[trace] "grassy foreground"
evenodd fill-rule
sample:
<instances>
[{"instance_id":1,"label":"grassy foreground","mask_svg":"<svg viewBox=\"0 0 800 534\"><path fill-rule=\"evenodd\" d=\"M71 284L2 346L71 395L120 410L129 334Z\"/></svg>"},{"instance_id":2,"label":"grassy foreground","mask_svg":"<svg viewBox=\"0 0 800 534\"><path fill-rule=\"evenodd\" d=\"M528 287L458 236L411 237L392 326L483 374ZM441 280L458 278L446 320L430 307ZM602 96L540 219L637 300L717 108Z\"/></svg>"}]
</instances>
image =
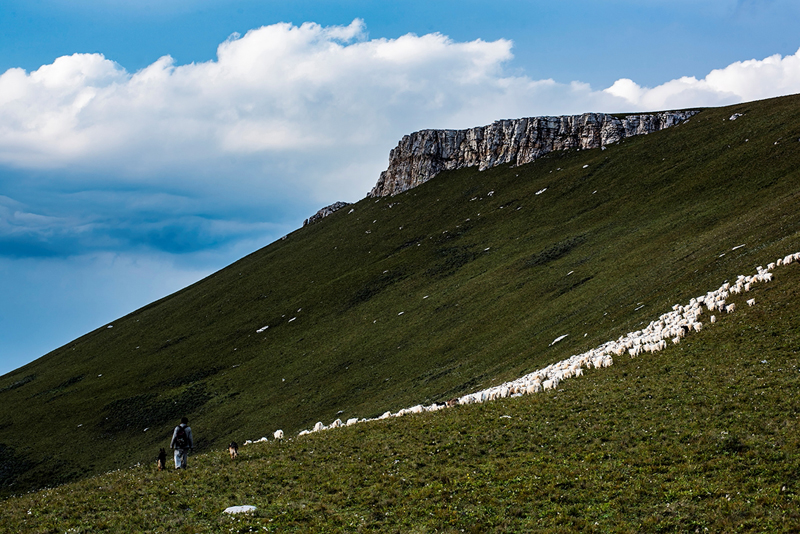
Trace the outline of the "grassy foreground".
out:
<instances>
[{"instance_id":1,"label":"grassy foreground","mask_svg":"<svg viewBox=\"0 0 800 534\"><path fill-rule=\"evenodd\" d=\"M797 532L800 528L800 433L798 426L800 378L800 264L780 269L774 282L732 299L740 309L657 355L617 358L614 365L562 383L557 391L331 430L279 443L257 444L242 448L239 461L230 461L226 452L214 451L190 457L190 470L157 472L154 465L139 466L7 500L0 506L0 529L4 532L697 532ZM259 508L253 516L227 516L224 507L251 503ZM746 298L756 298L755 307L741 306Z\"/></svg>"}]
</instances>

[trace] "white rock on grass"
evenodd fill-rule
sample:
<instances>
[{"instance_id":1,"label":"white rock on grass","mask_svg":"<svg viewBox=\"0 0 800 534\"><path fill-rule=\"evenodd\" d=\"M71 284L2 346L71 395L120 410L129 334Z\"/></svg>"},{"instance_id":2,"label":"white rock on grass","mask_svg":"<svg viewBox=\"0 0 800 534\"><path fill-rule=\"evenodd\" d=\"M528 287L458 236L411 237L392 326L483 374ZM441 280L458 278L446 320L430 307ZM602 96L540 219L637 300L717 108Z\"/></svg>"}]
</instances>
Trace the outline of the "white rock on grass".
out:
<instances>
[{"instance_id":1,"label":"white rock on grass","mask_svg":"<svg viewBox=\"0 0 800 534\"><path fill-rule=\"evenodd\" d=\"M224 513L232 514L249 513L253 513L256 511L256 507L251 505L242 505L238 506L232 506L225 509Z\"/></svg>"}]
</instances>

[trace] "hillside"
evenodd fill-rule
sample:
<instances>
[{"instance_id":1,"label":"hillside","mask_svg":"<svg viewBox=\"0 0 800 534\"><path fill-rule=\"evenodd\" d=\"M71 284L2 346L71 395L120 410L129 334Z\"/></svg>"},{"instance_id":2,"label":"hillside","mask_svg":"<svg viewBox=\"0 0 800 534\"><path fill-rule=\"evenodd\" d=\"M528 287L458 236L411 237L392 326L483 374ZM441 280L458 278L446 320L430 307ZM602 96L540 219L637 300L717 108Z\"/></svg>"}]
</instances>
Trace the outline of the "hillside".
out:
<instances>
[{"instance_id":1,"label":"hillside","mask_svg":"<svg viewBox=\"0 0 800 534\"><path fill-rule=\"evenodd\" d=\"M508 380L613 339L731 278L800 248L800 98L794 96L703 111L685 123L654 134L629 139L605 149L552 153L526 166L454 170L394 197L364 200L297 231L193 285L84 336L26 366L0 378L0 475L5 493L63 482L148 460L167 442L170 429L183 414L190 418L201 451L268 434L280 427L290 436L318 421L377 416L385 411L449 398Z\"/></svg>"},{"instance_id":2,"label":"hillside","mask_svg":"<svg viewBox=\"0 0 800 534\"><path fill-rule=\"evenodd\" d=\"M231 461L223 450L191 457L188 472L157 472L152 463L5 501L0 509L0 531L15 532L224 532L650 532L797 532L800 527L798 400L800 337L800 265L793 264L743 298L755 298L758 304L721 317L716 324L655 355L619 358L611 368L588 371L585 376L568 380L556 391L357 425L293 439L243 447L238 461ZM227 506L256 505L254 515L230 517L222 512Z\"/></svg>"}]
</instances>

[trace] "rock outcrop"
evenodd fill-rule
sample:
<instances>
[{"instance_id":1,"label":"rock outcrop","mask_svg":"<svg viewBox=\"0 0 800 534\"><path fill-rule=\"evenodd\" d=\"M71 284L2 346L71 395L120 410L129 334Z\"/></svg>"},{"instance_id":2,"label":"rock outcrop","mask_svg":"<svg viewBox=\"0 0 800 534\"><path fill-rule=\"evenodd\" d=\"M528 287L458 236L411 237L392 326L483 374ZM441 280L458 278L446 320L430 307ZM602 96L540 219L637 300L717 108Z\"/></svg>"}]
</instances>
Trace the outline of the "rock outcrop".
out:
<instances>
[{"instance_id":1,"label":"rock outcrop","mask_svg":"<svg viewBox=\"0 0 800 534\"><path fill-rule=\"evenodd\" d=\"M332 214L340 209L349 205L349 203L343 202L340 201L325 207L320 210L310 217L304 220L303 225L304 227L308 225L318 221L327 216Z\"/></svg>"},{"instance_id":2,"label":"rock outcrop","mask_svg":"<svg viewBox=\"0 0 800 534\"><path fill-rule=\"evenodd\" d=\"M395 195L424 183L443 171L475 166L482 170L504 163L526 164L554 150L597 148L617 142L627 137L655 132L680 123L699 111L676 111L651 114L630 115L620 118L608 114L592 113L572 116L527 118L497 121L487 126L461 130L424 130L404 136L396 148L391 151L389 166L380 176L379 180L368 196L375 197Z\"/></svg>"}]
</instances>

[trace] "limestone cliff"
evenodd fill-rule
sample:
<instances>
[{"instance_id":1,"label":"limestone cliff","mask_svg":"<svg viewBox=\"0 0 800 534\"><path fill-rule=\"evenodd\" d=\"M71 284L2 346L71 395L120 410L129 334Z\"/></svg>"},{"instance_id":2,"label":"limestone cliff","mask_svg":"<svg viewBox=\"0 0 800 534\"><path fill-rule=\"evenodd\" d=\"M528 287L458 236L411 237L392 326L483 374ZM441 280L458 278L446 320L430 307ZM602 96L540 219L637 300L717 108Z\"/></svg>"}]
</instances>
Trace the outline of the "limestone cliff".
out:
<instances>
[{"instance_id":1,"label":"limestone cliff","mask_svg":"<svg viewBox=\"0 0 800 534\"><path fill-rule=\"evenodd\" d=\"M349 205L349 203L339 201L332 204L321 209L316 213L310 217L304 220L303 227L313 223L318 221L327 216L332 214L340 209Z\"/></svg>"},{"instance_id":2,"label":"limestone cliff","mask_svg":"<svg viewBox=\"0 0 800 534\"><path fill-rule=\"evenodd\" d=\"M388 169L381 173L379 180L368 196L375 197L394 195L420 185L443 171L475 166L482 170L504 163L523 164L528 163L554 150L598 148L621 140L627 137L655 132L682 122L699 111L677 111L652 114L629 115L622 118L600 113L555 117L538 117L496 121L490 125L462 130L424 130L404 136L396 148L391 151Z\"/></svg>"}]
</instances>

